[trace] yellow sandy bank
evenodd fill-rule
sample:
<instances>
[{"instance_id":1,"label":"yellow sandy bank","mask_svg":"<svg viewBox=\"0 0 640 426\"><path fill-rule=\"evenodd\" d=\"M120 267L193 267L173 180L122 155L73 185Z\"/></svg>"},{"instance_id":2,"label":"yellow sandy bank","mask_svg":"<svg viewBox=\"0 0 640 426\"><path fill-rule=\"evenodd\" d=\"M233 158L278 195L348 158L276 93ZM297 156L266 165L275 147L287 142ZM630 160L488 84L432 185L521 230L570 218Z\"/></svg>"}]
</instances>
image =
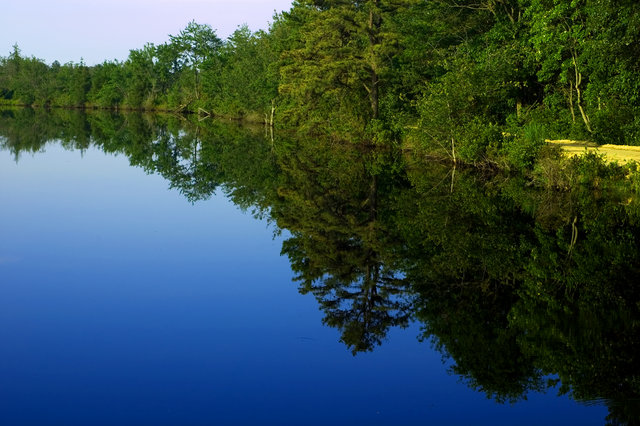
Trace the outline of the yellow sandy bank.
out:
<instances>
[{"instance_id":1,"label":"yellow sandy bank","mask_svg":"<svg viewBox=\"0 0 640 426\"><path fill-rule=\"evenodd\" d=\"M588 151L589 152L596 152L604 155L607 160L612 162L625 163L632 161L640 162L640 146L616 145L608 144L602 145L598 145L594 143L584 141L562 140L546 140L546 142L559 146L570 156L577 155L581 155Z\"/></svg>"}]
</instances>

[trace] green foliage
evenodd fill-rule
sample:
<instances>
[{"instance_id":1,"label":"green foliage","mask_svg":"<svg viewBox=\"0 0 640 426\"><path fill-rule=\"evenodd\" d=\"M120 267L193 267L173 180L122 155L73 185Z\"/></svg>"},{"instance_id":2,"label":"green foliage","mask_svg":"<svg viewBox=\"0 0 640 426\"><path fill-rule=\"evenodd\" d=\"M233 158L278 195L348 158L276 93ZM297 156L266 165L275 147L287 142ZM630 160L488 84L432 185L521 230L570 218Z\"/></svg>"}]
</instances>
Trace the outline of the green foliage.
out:
<instances>
[{"instance_id":1,"label":"green foliage","mask_svg":"<svg viewBox=\"0 0 640 426\"><path fill-rule=\"evenodd\" d=\"M326 133L345 137L368 138L367 132L370 122L379 130L381 103L390 89L394 68L393 59L401 50L398 22L393 19L408 10L418 2L408 0L400 1L370 0L363 2L325 2L303 1L295 3L290 16L296 20L296 39L282 54L280 92L284 97L285 108L280 117L291 125L302 126L313 133Z\"/></svg>"},{"instance_id":2,"label":"green foliage","mask_svg":"<svg viewBox=\"0 0 640 426\"><path fill-rule=\"evenodd\" d=\"M207 102L213 110L221 114L239 117L252 113L259 114L263 120L263 114L268 113L277 95L277 81L270 72L270 65L276 61L276 57L267 35L263 33L253 34L247 26L242 26L231 35L221 49L218 60L220 65L207 67L202 76L204 92L211 94L211 99Z\"/></svg>"},{"instance_id":3,"label":"green foliage","mask_svg":"<svg viewBox=\"0 0 640 426\"><path fill-rule=\"evenodd\" d=\"M529 169L533 166L535 161L539 158L539 154L545 143L546 130L544 126L535 122L531 122L523 127L521 133L514 137L508 138L503 147L503 151L506 156L508 163L515 168L522 170Z\"/></svg>"},{"instance_id":4,"label":"green foliage","mask_svg":"<svg viewBox=\"0 0 640 426\"><path fill-rule=\"evenodd\" d=\"M178 68L182 70L189 70L188 77L183 79L183 88L192 87L192 92L189 98L185 101L187 105L194 101L199 101L201 97L201 80L200 75L204 66L215 58L222 45L222 41L217 36L211 26L206 24L198 24L192 20L177 36L170 36L171 43L175 48L178 53L176 60Z\"/></svg>"},{"instance_id":5,"label":"green foliage","mask_svg":"<svg viewBox=\"0 0 640 426\"><path fill-rule=\"evenodd\" d=\"M91 88L88 94L88 102L99 107L107 108L112 107L116 108L123 103L125 95L125 89L123 86L124 78L122 75L122 68L116 63L105 62L105 63L92 68Z\"/></svg>"},{"instance_id":6,"label":"green foliage","mask_svg":"<svg viewBox=\"0 0 640 426\"><path fill-rule=\"evenodd\" d=\"M638 120L640 119L640 109L636 108L632 108L626 105L613 101L601 110L597 110L593 115L592 123L594 131L594 141L601 144L619 144L636 145L640 144L640 129Z\"/></svg>"},{"instance_id":7,"label":"green foliage","mask_svg":"<svg viewBox=\"0 0 640 426\"><path fill-rule=\"evenodd\" d=\"M50 67L35 58L23 58L17 45L9 58L0 58L0 93L6 103L46 106L120 108L142 110L157 110L168 109L187 112L196 112L201 108L213 109L221 114L242 115L248 112L267 112L275 96L277 84L269 67L276 59L269 46L267 34L253 35L246 28L238 30L227 42L221 41L210 26L191 22L177 36L170 36L170 42L159 45L147 44L143 48L131 50L125 62L106 62L90 67L82 63L61 65L55 61Z\"/></svg>"},{"instance_id":8,"label":"green foliage","mask_svg":"<svg viewBox=\"0 0 640 426\"><path fill-rule=\"evenodd\" d=\"M465 163L506 164L513 168L531 168L540 152L539 126L544 126L545 138L569 138L606 143L640 145L640 11L635 0L391 0L341 1L294 0L291 9L274 16L269 30L253 33L243 25L226 40L220 40L210 25L192 22L165 43L132 50L124 62L108 62L90 67L83 64L48 65L35 58L23 57L17 45L6 58L0 58L0 102L7 104L76 107L121 108L206 114L271 122L306 135L323 136L364 145L405 146Z\"/></svg>"}]
</instances>

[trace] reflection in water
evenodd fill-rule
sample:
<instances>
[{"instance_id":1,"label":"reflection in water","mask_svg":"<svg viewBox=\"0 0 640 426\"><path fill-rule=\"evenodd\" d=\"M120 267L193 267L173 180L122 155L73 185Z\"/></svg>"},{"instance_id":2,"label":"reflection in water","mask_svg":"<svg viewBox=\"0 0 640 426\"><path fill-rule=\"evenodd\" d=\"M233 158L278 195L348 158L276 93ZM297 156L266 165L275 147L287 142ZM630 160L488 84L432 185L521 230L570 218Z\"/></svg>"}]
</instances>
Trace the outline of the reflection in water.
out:
<instances>
[{"instance_id":1,"label":"reflection in water","mask_svg":"<svg viewBox=\"0 0 640 426\"><path fill-rule=\"evenodd\" d=\"M495 174L481 176L469 170L457 170L453 177L447 167L388 150L375 150L332 142L264 137L263 128L251 129L210 121L195 124L179 116L122 115L68 111L17 110L0 112L0 148L15 155L37 152L54 139L69 149L83 150L94 145L107 153L124 153L133 165L163 176L191 202L208 198L219 188L243 209L249 209L290 233L282 248L296 274L301 294L312 293L324 314L324 323L339 330L342 342L354 353L376 349L391 327L404 327L415 319L423 324L421 339L431 342L453 362L452 371L478 390L499 401L516 401L533 391L555 389L585 403L602 400L609 406L611 424L640 421L640 288L640 241L636 178L627 179L617 168L605 166L592 157L570 169L554 171L573 183L570 190L545 189L544 180L553 170L538 170L534 180Z\"/></svg>"},{"instance_id":2,"label":"reflection in water","mask_svg":"<svg viewBox=\"0 0 640 426\"><path fill-rule=\"evenodd\" d=\"M279 156L281 176L277 199L272 205L271 215L279 227L288 229L294 235L283 243L283 251L289 258L303 294L313 293L325 315L324 324L340 329L341 339L354 353L371 350L382 342L390 327L408 325L411 314L412 299L407 281L400 276L387 247L386 225L379 215L379 203L385 204L392 195L392 186L387 185L394 177L371 171L377 160L368 153L355 149L340 149L338 156L333 153L337 150L314 142L300 142Z\"/></svg>"}]
</instances>

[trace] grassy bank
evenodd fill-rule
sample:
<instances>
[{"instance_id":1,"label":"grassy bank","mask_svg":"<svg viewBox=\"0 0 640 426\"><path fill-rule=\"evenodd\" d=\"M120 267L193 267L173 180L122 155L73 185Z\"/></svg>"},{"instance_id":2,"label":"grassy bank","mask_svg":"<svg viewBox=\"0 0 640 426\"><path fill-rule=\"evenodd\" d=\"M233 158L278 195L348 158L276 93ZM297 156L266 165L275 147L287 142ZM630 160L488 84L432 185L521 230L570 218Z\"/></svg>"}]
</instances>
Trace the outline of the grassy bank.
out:
<instances>
[{"instance_id":1,"label":"grassy bank","mask_svg":"<svg viewBox=\"0 0 640 426\"><path fill-rule=\"evenodd\" d=\"M608 144L600 145L590 142L564 139L562 140L546 140L546 142L552 145L561 148L564 154L569 157L578 156L588 153L593 153L602 155L607 162L617 162L621 164L626 164L630 162L640 162L640 146L618 145Z\"/></svg>"}]
</instances>

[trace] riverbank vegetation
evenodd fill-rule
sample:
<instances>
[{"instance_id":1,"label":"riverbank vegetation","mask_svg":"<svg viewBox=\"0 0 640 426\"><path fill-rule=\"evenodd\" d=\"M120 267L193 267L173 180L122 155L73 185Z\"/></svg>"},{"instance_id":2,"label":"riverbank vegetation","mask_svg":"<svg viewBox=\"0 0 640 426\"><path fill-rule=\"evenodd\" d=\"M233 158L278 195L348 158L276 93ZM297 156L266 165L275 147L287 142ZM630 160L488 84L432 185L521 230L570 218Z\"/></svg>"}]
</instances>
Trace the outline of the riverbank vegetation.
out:
<instances>
[{"instance_id":1,"label":"riverbank vegetation","mask_svg":"<svg viewBox=\"0 0 640 426\"><path fill-rule=\"evenodd\" d=\"M539 157L545 138L589 140L598 143L640 145L640 7L634 0L296 0L289 11L275 15L268 31L252 32L244 25L223 41L210 26L193 22L161 45L148 44L131 52L125 61L106 61L98 65L48 63L22 54L18 47L0 60L0 102L5 104L55 107L162 110L263 121L313 135L328 135L335 139L367 144L394 145L448 157L455 162L491 164L516 168L532 168Z\"/></svg>"}]
</instances>

